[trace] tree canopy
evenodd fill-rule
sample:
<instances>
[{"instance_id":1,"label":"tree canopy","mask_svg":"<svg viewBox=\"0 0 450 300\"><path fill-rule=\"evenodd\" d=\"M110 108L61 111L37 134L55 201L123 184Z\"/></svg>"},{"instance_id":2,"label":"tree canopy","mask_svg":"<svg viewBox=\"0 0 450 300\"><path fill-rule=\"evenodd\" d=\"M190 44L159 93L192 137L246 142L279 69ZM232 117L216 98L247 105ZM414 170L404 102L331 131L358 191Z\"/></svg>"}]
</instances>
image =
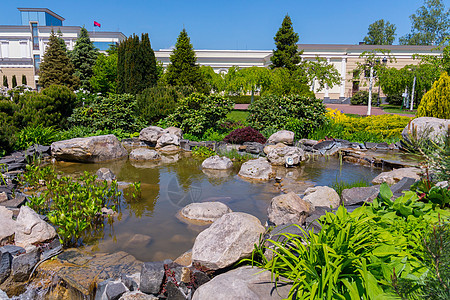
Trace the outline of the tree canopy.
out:
<instances>
[{"instance_id":1,"label":"tree canopy","mask_svg":"<svg viewBox=\"0 0 450 300\"><path fill-rule=\"evenodd\" d=\"M446 10L442 0L425 0L424 5L419 8L416 13L410 16L412 27L410 33L400 38L399 42L403 45L437 45L444 41L446 37L450 37L450 9Z\"/></svg>"},{"instance_id":2,"label":"tree canopy","mask_svg":"<svg viewBox=\"0 0 450 300\"><path fill-rule=\"evenodd\" d=\"M366 37L364 37L364 43L368 45L392 45L395 39L396 33L396 26L387 21L385 23L384 19L380 19L369 25L368 32Z\"/></svg>"},{"instance_id":3,"label":"tree canopy","mask_svg":"<svg viewBox=\"0 0 450 300\"><path fill-rule=\"evenodd\" d=\"M176 44L170 56L170 63L165 74L168 84L175 86L193 86L198 91L204 91L203 79L192 44L190 43L190 39L185 29L183 29L178 36Z\"/></svg>"},{"instance_id":4,"label":"tree canopy","mask_svg":"<svg viewBox=\"0 0 450 300\"><path fill-rule=\"evenodd\" d=\"M88 32L86 28L82 27L79 35L75 43L74 49L70 52L69 56L71 61L75 68L75 75L80 78L81 88L88 90L90 89L90 83L89 81L93 74L93 70L92 69L96 61L97 57L99 53L97 47L96 49L90 39ZM65 47L64 41L59 38L57 39L64 44Z\"/></svg>"},{"instance_id":5,"label":"tree canopy","mask_svg":"<svg viewBox=\"0 0 450 300\"><path fill-rule=\"evenodd\" d=\"M39 76L39 84L44 88L50 87L53 84L64 85L72 89L76 88L79 83L79 78L74 75L75 69L69 58L59 42L57 37L53 31L52 31L43 59L40 65Z\"/></svg>"},{"instance_id":6,"label":"tree canopy","mask_svg":"<svg viewBox=\"0 0 450 300\"><path fill-rule=\"evenodd\" d=\"M274 38L276 47L276 50L273 50L273 55L271 58L272 65L269 67L274 68L284 67L290 70L296 69L298 64L301 60L300 56L303 52L298 50L297 42L299 41L299 37L297 33L294 32L291 19L287 14L283 21L281 26L276 34Z\"/></svg>"}]
</instances>

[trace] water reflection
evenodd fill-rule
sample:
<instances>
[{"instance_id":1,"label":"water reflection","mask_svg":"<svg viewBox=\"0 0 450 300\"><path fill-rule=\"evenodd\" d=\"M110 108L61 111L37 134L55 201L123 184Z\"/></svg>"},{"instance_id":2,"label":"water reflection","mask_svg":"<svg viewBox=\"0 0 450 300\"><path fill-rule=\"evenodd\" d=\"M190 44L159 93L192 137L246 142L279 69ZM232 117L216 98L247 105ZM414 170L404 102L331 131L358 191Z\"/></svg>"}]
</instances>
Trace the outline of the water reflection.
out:
<instances>
[{"instance_id":1,"label":"water reflection","mask_svg":"<svg viewBox=\"0 0 450 300\"><path fill-rule=\"evenodd\" d=\"M181 153L156 163L140 164L124 160L98 164L56 163L57 169L68 175L82 174L83 170L94 173L101 167L111 168L119 181L132 182L141 181L142 198L136 199L130 196L131 187L124 190L125 195L121 204L122 211L111 227L105 223L104 229L92 236L92 243L97 251L107 252L126 251L142 261L160 260L166 258L174 259L191 248L196 236L204 227L188 224L177 219L176 215L183 206L193 202L219 201L225 203L234 211L246 212L256 216L265 224L267 216L267 208L271 199L281 193L274 181L264 182L249 182L237 176L239 165L235 164L233 170L219 173L201 170L201 161L194 159L188 154ZM330 185L335 181L341 179L350 182L365 179L369 181L381 171L347 163L341 165L337 159L322 159L306 162L295 168L274 167L277 176L288 179L291 184L297 186L299 191L310 185Z\"/></svg>"}]
</instances>

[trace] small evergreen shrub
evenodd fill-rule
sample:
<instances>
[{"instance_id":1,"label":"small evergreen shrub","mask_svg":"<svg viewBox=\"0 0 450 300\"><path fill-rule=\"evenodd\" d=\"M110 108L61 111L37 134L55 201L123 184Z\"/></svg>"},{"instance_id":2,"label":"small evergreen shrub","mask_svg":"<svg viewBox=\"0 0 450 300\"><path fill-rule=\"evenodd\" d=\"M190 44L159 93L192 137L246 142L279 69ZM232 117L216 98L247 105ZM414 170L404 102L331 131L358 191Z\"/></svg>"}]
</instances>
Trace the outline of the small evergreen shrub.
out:
<instances>
[{"instance_id":1,"label":"small evergreen shrub","mask_svg":"<svg viewBox=\"0 0 450 300\"><path fill-rule=\"evenodd\" d=\"M263 144L266 142L266 138L260 133L256 130L249 126L246 127L237 129L233 131L223 139L226 143L242 144L245 142L257 142Z\"/></svg>"},{"instance_id":2,"label":"small evergreen shrub","mask_svg":"<svg viewBox=\"0 0 450 300\"><path fill-rule=\"evenodd\" d=\"M22 77L22 85L27 85L27 80L25 74L23 74Z\"/></svg>"},{"instance_id":3,"label":"small evergreen shrub","mask_svg":"<svg viewBox=\"0 0 450 300\"><path fill-rule=\"evenodd\" d=\"M17 80L16 75L13 75L12 78L12 88L15 88L17 85Z\"/></svg>"},{"instance_id":4,"label":"small evergreen shrub","mask_svg":"<svg viewBox=\"0 0 450 300\"><path fill-rule=\"evenodd\" d=\"M418 108L417 113L417 117L432 117L444 119L450 119L450 76L445 72L441 74L439 79L434 83L432 88L423 96Z\"/></svg>"},{"instance_id":5,"label":"small evergreen shrub","mask_svg":"<svg viewBox=\"0 0 450 300\"><path fill-rule=\"evenodd\" d=\"M360 91L353 95L351 99L351 104L354 105L366 105L368 104L369 92L367 91ZM374 105L379 102L379 95L376 93L372 93L372 98L371 102L373 106Z\"/></svg>"},{"instance_id":6,"label":"small evergreen shrub","mask_svg":"<svg viewBox=\"0 0 450 300\"><path fill-rule=\"evenodd\" d=\"M398 95L388 95L386 98L386 102L392 105L402 105L403 101L403 99L402 95L396 94Z\"/></svg>"},{"instance_id":7,"label":"small evergreen shrub","mask_svg":"<svg viewBox=\"0 0 450 300\"><path fill-rule=\"evenodd\" d=\"M295 127L299 134L297 138L307 137L308 133L323 125L326 119L325 114L325 106L320 99L303 97L298 95L280 96L269 95L267 96L262 96L258 101L249 106L249 113L248 121L250 126L260 131L269 131L271 132L279 130L286 129L286 123L290 123L291 128Z\"/></svg>"},{"instance_id":8,"label":"small evergreen shrub","mask_svg":"<svg viewBox=\"0 0 450 300\"><path fill-rule=\"evenodd\" d=\"M3 86L7 88L9 87L8 82L7 76L5 75L3 75Z\"/></svg>"}]
</instances>

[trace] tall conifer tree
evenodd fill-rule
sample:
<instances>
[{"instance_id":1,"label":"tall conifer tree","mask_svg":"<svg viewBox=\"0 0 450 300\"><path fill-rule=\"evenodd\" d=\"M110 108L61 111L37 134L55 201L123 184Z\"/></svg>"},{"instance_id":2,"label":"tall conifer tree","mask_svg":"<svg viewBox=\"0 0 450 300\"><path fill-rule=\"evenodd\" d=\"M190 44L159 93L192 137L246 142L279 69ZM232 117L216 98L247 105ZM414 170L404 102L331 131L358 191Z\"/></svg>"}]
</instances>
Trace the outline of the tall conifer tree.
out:
<instances>
[{"instance_id":1,"label":"tall conifer tree","mask_svg":"<svg viewBox=\"0 0 450 300\"><path fill-rule=\"evenodd\" d=\"M205 86L203 83L203 78L198 64L197 64L195 52L185 29L183 29L178 36L176 44L170 57L171 64L168 66L167 73L167 81L170 85L177 86L192 86L199 91L205 90Z\"/></svg>"},{"instance_id":2,"label":"tall conifer tree","mask_svg":"<svg viewBox=\"0 0 450 300\"><path fill-rule=\"evenodd\" d=\"M296 69L301 60L300 56L303 51L299 51L297 44L299 38L298 34L294 32L291 19L290 19L289 15L286 15L283 21L281 26L276 34L274 38L277 50L273 50L273 55L271 58L272 63L270 67L275 68L283 67L292 70Z\"/></svg>"},{"instance_id":3,"label":"tall conifer tree","mask_svg":"<svg viewBox=\"0 0 450 300\"><path fill-rule=\"evenodd\" d=\"M70 57L71 61L75 68L75 75L79 77L81 84L81 88L89 90L90 89L90 85L89 81L93 74L92 67L94 66L96 59L98 55L98 49L94 47L93 43L91 41L87 30L83 27L80 32L80 34L75 44L73 51L70 52Z\"/></svg>"},{"instance_id":4,"label":"tall conifer tree","mask_svg":"<svg viewBox=\"0 0 450 300\"><path fill-rule=\"evenodd\" d=\"M73 75L75 71L74 67L66 53L62 48L55 33L52 31L43 59L40 65L39 80L39 84L44 88L48 87L53 84L64 85L72 89L76 88L79 83L79 78Z\"/></svg>"}]
</instances>

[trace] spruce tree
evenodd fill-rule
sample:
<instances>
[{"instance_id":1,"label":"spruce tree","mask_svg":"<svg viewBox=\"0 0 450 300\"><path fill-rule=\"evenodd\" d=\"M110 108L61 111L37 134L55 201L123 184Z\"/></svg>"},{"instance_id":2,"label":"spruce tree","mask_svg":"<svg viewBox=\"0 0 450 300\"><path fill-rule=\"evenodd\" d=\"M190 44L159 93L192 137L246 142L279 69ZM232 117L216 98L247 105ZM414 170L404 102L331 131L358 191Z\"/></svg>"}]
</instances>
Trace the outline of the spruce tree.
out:
<instances>
[{"instance_id":1,"label":"spruce tree","mask_svg":"<svg viewBox=\"0 0 450 300\"><path fill-rule=\"evenodd\" d=\"M9 87L7 77L6 75L3 75L3 86L7 88Z\"/></svg>"},{"instance_id":2,"label":"spruce tree","mask_svg":"<svg viewBox=\"0 0 450 300\"><path fill-rule=\"evenodd\" d=\"M96 59L98 55L98 49L94 47L94 46L89 37L88 31L83 27L80 32L80 34L75 44L73 51L70 52L70 59L72 63L75 68L75 75L80 78L81 85L80 87L86 90L90 90L90 85L89 81L93 74L92 67L94 66Z\"/></svg>"},{"instance_id":3,"label":"spruce tree","mask_svg":"<svg viewBox=\"0 0 450 300\"><path fill-rule=\"evenodd\" d=\"M170 85L177 86L193 86L197 91L201 91L205 89L205 87L199 66L196 61L196 56L186 30L184 28L178 36L176 44L170 57L171 64L168 66L167 73L167 81Z\"/></svg>"},{"instance_id":4,"label":"spruce tree","mask_svg":"<svg viewBox=\"0 0 450 300\"><path fill-rule=\"evenodd\" d=\"M304 52L298 50L297 41L298 43L299 38L298 34L294 32L291 19L290 19L289 15L286 15L283 21L281 26L276 34L274 38L277 50L273 50L273 55L271 58L272 63L269 67L274 68L284 67L290 70L295 70L300 62L301 60L300 55Z\"/></svg>"},{"instance_id":5,"label":"spruce tree","mask_svg":"<svg viewBox=\"0 0 450 300\"><path fill-rule=\"evenodd\" d=\"M17 82L16 75L13 75L12 78L12 88L15 88L17 86Z\"/></svg>"},{"instance_id":6,"label":"spruce tree","mask_svg":"<svg viewBox=\"0 0 450 300\"><path fill-rule=\"evenodd\" d=\"M22 76L22 85L26 85L25 86L27 85L27 81L26 76L24 73Z\"/></svg>"},{"instance_id":7,"label":"spruce tree","mask_svg":"<svg viewBox=\"0 0 450 300\"><path fill-rule=\"evenodd\" d=\"M67 53L67 47L65 43L64 39L62 39L63 34L62 33L60 29L58 29L57 33L58 41L63 50Z\"/></svg>"},{"instance_id":8,"label":"spruce tree","mask_svg":"<svg viewBox=\"0 0 450 300\"><path fill-rule=\"evenodd\" d=\"M46 88L53 84L64 85L72 89L76 88L79 83L79 78L73 75L75 70L67 55L61 47L57 37L53 31L52 31L43 59L40 65L39 80L40 87Z\"/></svg>"}]
</instances>

